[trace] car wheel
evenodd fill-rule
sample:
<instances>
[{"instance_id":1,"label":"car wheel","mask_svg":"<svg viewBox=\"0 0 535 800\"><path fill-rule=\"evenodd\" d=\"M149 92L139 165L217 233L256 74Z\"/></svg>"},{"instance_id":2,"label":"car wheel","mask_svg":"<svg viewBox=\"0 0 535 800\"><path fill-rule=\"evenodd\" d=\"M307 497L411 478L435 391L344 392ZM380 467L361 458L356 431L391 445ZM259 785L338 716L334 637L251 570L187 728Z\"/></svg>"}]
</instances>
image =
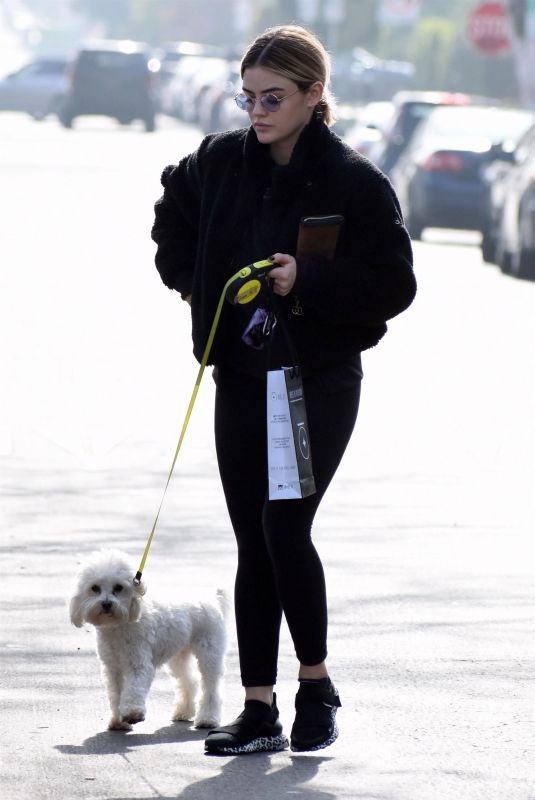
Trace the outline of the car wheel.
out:
<instances>
[{"instance_id":1,"label":"car wheel","mask_svg":"<svg viewBox=\"0 0 535 800\"><path fill-rule=\"evenodd\" d=\"M421 219L410 209L405 221L406 227L410 236L414 240L419 240L421 239L424 227L425 227Z\"/></svg>"},{"instance_id":2,"label":"car wheel","mask_svg":"<svg viewBox=\"0 0 535 800\"><path fill-rule=\"evenodd\" d=\"M487 263L496 264L497 262L496 245L496 241L490 235L487 230L484 230L482 236L481 249L483 261Z\"/></svg>"},{"instance_id":3,"label":"car wheel","mask_svg":"<svg viewBox=\"0 0 535 800\"><path fill-rule=\"evenodd\" d=\"M508 251L504 249L497 248L497 262L499 267L502 272L507 275L511 274L512 254Z\"/></svg>"},{"instance_id":4,"label":"car wheel","mask_svg":"<svg viewBox=\"0 0 535 800\"><path fill-rule=\"evenodd\" d=\"M61 124L64 128L71 129L75 115L66 107L63 108L58 111L58 116Z\"/></svg>"},{"instance_id":5,"label":"car wheel","mask_svg":"<svg viewBox=\"0 0 535 800\"><path fill-rule=\"evenodd\" d=\"M51 98L46 109L43 114L43 117L53 114L59 117L61 113L63 98L61 95Z\"/></svg>"},{"instance_id":6,"label":"car wheel","mask_svg":"<svg viewBox=\"0 0 535 800\"><path fill-rule=\"evenodd\" d=\"M221 120L220 110L221 108L221 102L215 102L210 112L210 120L209 129L206 133L210 133L217 132L223 130Z\"/></svg>"},{"instance_id":7,"label":"car wheel","mask_svg":"<svg viewBox=\"0 0 535 800\"><path fill-rule=\"evenodd\" d=\"M155 119L154 115L150 115L144 118L144 123L146 132L154 132L156 128Z\"/></svg>"},{"instance_id":8,"label":"car wheel","mask_svg":"<svg viewBox=\"0 0 535 800\"><path fill-rule=\"evenodd\" d=\"M535 250L527 249L522 247L511 259L511 273L517 277L522 279L535 280Z\"/></svg>"}]
</instances>

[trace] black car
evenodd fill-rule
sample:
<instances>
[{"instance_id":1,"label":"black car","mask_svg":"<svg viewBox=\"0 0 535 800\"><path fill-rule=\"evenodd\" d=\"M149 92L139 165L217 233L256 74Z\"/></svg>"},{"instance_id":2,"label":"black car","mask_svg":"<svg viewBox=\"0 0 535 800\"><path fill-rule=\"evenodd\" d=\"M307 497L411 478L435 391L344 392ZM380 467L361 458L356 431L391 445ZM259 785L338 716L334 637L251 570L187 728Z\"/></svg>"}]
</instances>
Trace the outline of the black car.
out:
<instances>
[{"instance_id":1,"label":"black car","mask_svg":"<svg viewBox=\"0 0 535 800\"><path fill-rule=\"evenodd\" d=\"M72 67L71 84L60 112L61 123L67 128L71 128L75 118L82 115L105 115L116 119L122 124L128 124L136 120L142 120L147 131L154 131L157 106L157 87L156 78L160 65L145 44L128 41L108 41L80 49Z\"/></svg>"}]
</instances>

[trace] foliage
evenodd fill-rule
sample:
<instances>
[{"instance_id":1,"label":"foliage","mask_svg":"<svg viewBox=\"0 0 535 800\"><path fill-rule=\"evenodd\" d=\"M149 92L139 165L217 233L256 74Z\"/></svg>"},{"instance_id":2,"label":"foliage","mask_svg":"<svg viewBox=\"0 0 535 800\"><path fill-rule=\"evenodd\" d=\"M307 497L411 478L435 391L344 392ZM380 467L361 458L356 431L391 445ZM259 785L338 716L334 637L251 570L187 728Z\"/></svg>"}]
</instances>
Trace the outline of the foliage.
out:
<instances>
[{"instance_id":1,"label":"foliage","mask_svg":"<svg viewBox=\"0 0 535 800\"><path fill-rule=\"evenodd\" d=\"M516 82L511 56L490 56L477 52L466 40L464 32L467 17L478 0L421 0L422 16L415 26L395 27L379 26L377 22L378 0L346 0L346 18L341 26L325 22L325 10L330 0L319 0L318 20L311 26L335 56L356 47L362 47L384 58L412 61L416 66L416 87L476 92L496 96L510 96L516 93ZM232 45L237 35L233 23L234 0L71 0L74 8L83 12L90 21L101 23L105 35L143 39L155 44L174 39L186 39ZM298 0L250 0L250 29L244 33L248 41L268 26L300 21Z\"/></svg>"},{"instance_id":2,"label":"foliage","mask_svg":"<svg viewBox=\"0 0 535 800\"><path fill-rule=\"evenodd\" d=\"M418 88L430 88L445 89L449 88L449 71L456 38L456 25L450 20L433 17L424 17L415 26L408 44L407 55L409 60L415 65L418 84Z\"/></svg>"},{"instance_id":3,"label":"foliage","mask_svg":"<svg viewBox=\"0 0 535 800\"><path fill-rule=\"evenodd\" d=\"M130 12L131 0L98 0L72 0L72 5L74 10L83 14L86 18L94 23L98 23L104 26L107 35L114 37L125 37L129 36L130 30Z\"/></svg>"},{"instance_id":4,"label":"foliage","mask_svg":"<svg viewBox=\"0 0 535 800\"><path fill-rule=\"evenodd\" d=\"M106 36L140 39L156 44L166 41L183 39L206 42L228 43L232 33L232 24L221 25L222 20L229 21L232 15L232 0L71 0L74 9L84 14L86 18L103 26Z\"/></svg>"},{"instance_id":5,"label":"foliage","mask_svg":"<svg viewBox=\"0 0 535 800\"><path fill-rule=\"evenodd\" d=\"M377 0L361 0L357 3L346 0L346 18L342 26L335 26L325 21L325 10L330 0L319 0L318 7L318 19L312 24L307 24L331 49L341 52L351 49L357 46L367 48L376 35L376 10ZM298 12L300 4L295 0L265 0L261 12L257 17L254 34L270 26L295 22L299 24L305 24Z\"/></svg>"},{"instance_id":6,"label":"foliage","mask_svg":"<svg viewBox=\"0 0 535 800\"><path fill-rule=\"evenodd\" d=\"M510 55L489 56L476 50L459 31L459 23L439 17L423 17L414 28L407 45L407 58L416 65L416 87L424 89L439 89L451 91L458 91L514 100L517 94L517 88L512 59Z\"/></svg>"}]
</instances>

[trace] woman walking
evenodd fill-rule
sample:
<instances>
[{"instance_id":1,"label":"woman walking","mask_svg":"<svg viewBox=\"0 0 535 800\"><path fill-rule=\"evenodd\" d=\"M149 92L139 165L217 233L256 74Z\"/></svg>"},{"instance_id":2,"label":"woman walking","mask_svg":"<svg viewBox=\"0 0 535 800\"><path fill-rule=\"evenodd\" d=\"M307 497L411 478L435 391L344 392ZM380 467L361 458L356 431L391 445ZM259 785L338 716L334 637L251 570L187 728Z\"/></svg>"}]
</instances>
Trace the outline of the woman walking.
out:
<instances>
[{"instance_id":1,"label":"woman walking","mask_svg":"<svg viewBox=\"0 0 535 800\"><path fill-rule=\"evenodd\" d=\"M394 192L386 177L328 129L334 118L328 89L330 69L329 57L319 40L303 27L285 26L267 30L252 43L240 63L243 87L235 100L251 124L245 129L206 136L198 149L162 173L163 194L156 204L152 236L157 244L156 265L164 283L191 305L193 350L200 361L223 285L241 266L270 257L274 265L269 277L271 292L260 293L251 304L225 307L209 358L216 369L215 441L221 480L237 544L235 606L241 678L245 691L245 708L233 723L210 732L204 742L207 753L224 755L282 749L289 744L279 719L275 693L280 625L284 614L295 646L299 681L289 745L296 751L316 750L330 745L337 737L336 712L342 703L327 670L327 598L323 568L310 534L314 516L349 442L357 416L362 375L361 352L377 344L386 331L386 321L410 306L416 290L410 242ZM302 499L269 500L267 489L266 372L289 365L289 340L298 357L303 380L316 492ZM299 228L303 216L340 215L343 221L335 251L331 254L296 254Z\"/></svg>"}]
</instances>

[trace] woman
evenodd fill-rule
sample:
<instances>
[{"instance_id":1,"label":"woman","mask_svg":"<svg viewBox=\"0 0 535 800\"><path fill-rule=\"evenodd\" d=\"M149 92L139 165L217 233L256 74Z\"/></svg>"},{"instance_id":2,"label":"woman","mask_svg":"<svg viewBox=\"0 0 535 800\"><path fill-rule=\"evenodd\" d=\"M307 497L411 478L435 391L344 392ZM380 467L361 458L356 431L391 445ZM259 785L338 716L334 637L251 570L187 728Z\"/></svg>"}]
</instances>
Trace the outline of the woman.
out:
<instances>
[{"instance_id":1,"label":"woman","mask_svg":"<svg viewBox=\"0 0 535 800\"><path fill-rule=\"evenodd\" d=\"M337 736L335 713L341 702L327 670L327 603L323 568L311 538L311 526L320 502L340 462L356 421L362 376L360 352L376 344L386 332L386 321L410 306L416 291L410 242L394 192L385 176L328 130L333 117L328 92L330 61L321 43L305 28L285 26L268 30L251 44L240 65L244 88L235 101L249 115L250 128L207 136L196 151L162 173L163 195L157 203L152 235L157 245L156 264L164 283L191 304L194 355L200 361L223 285L241 266L270 257L275 265L269 276L273 300L266 291L249 305L225 307L210 355L216 381L215 434L219 470L238 549L235 601L241 677L245 692L245 709L232 724L209 732L204 746L209 754L229 754L282 749L289 744L282 730L274 693L281 619L285 614L299 663L296 714L289 741L294 751L316 750L330 745ZM289 343L298 356L304 383L316 492L304 499L271 501L267 498L266 371L289 364ZM341 214L344 220L333 259L315 254L295 258L299 223L304 216ZM277 322L268 329L250 320L254 310L266 309L260 320L273 320L272 306Z\"/></svg>"}]
</instances>

